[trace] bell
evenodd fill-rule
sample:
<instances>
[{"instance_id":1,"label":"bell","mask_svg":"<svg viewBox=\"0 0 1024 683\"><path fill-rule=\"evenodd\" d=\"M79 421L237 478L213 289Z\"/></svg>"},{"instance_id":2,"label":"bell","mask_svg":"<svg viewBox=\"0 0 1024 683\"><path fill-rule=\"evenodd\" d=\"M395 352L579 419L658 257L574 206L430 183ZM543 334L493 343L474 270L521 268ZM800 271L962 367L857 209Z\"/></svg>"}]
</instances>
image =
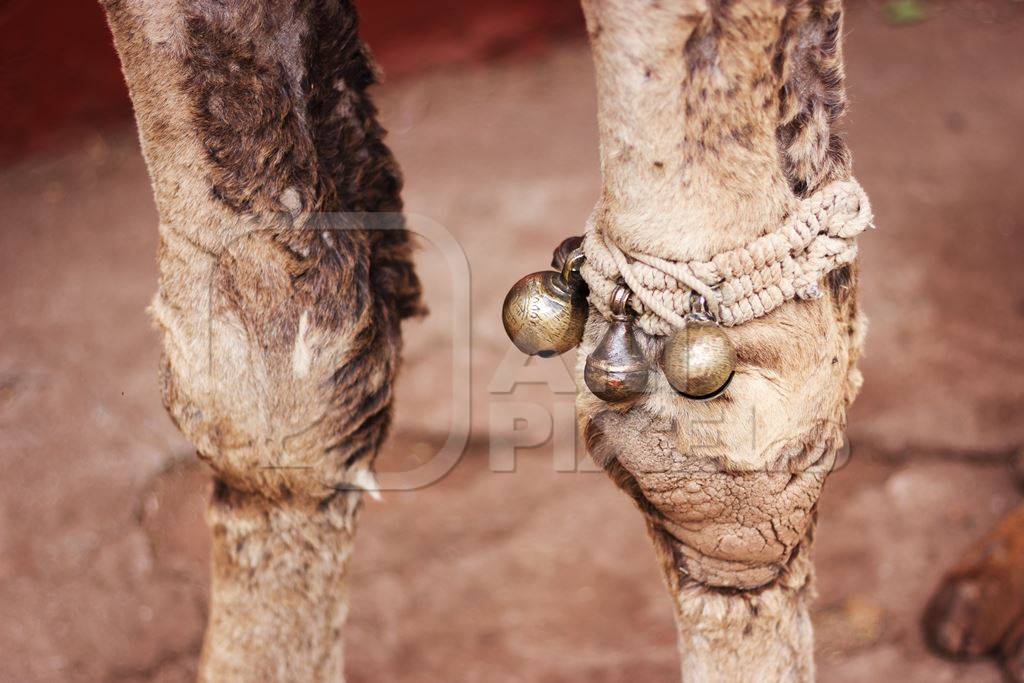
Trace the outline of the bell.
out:
<instances>
[{"instance_id":1,"label":"bell","mask_svg":"<svg viewBox=\"0 0 1024 683\"><path fill-rule=\"evenodd\" d=\"M663 349L661 367L671 386L686 398L701 400L708 400L719 396L727 389L734 375L736 360L735 348L728 336L714 320L703 314L689 314L686 319L686 325L672 336Z\"/></svg>"},{"instance_id":2,"label":"bell","mask_svg":"<svg viewBox=\"0 0 1024 683\"><path fill-rule=\"evenodd\" d=\"M509 291L504 301L502 317L505 330L510 339L519 350L529 355L537 355L545 358L561 354L575 347L581 342L588 311L586 288L579 274L579 268L582 262L582 252L578 251L567 259L561 273L553 271L536 272L521 278Z\"/></svg>"},{"instance_id":3,"label":"bell","mask_svg":"<svg viewBox=\"0 0 1024 683\"><path fill-rule=\"evenodd\" d=\"M633 332L632 318L626 310L630 293L628 288L619 285L613 293L611 302L612 322L598 345L587 358L584 370L585 383L592 393L605 402L620 402L640 397L648 384L649 366L638 344Z\"/></svg>"}]
</instances>

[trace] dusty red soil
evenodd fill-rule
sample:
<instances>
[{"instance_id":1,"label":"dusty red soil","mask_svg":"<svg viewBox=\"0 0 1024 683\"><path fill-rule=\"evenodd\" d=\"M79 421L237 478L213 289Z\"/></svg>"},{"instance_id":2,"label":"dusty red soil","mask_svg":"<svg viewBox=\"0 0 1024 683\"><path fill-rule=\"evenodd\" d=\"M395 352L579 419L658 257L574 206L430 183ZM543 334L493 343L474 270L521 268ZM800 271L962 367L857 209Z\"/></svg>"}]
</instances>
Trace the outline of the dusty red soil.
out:
<instances>
[{"instance_id":1,"label":"dusty red soil","mask_svg":"<svg viewBox=\"0 0 1024 683\"><path fill-rule=\"evenodd\" d=\"M678 676L671 614L637 513L601 474L561 471L572 458L570 396L535 385L500 394L505 377L525 378L497 320L501 295L516 276L545 264L550 247L585 218L599 189L590 57L581 46L569 46L533 61L441 70L384 87L379 100L408 179L406 198L415 223L438 222L460 241L472 269L472 445L450 476L416 492L392 493L364 510L352 576L352 614L347 636L350 681L659 681ZM1018 159L1024 144L1024 7L1013 5L1002 22L988 23L968 5L943 6L921 25L890 27L875 5L856 5L850 11L848 53L852 106L847 125L858 174L874 200L879 229L863 239L864 300L872 319L863 393L851 416L852 463L832 477L822 500L816 550L820 595L814 614L821 681L999 681L998 670L986 662L951 663L930 655L917 628L921 610L944 567L974 538L1020 500L1006 460L1024 441L1024 298L1024 181ZM206 477L161 410L156 384L157 342L143 312L155 286L156 218L133 132L94 136L80 152L11 167L0 175L0 321L0 678L5 681L184 681L193 676L206 606L206 532L201 518ZM380 465L390 471L412 468L445 436L449 421L451 284L440 252L425 247L420 259L433 317L410 325L396 431ZM509 417L524 412L523 403L554 414L555 442L519 451L515 472L494 473L489 456L514 435ZM536 366L557 384L567 376L556 358Z\"/></svg>"}]
</instances>

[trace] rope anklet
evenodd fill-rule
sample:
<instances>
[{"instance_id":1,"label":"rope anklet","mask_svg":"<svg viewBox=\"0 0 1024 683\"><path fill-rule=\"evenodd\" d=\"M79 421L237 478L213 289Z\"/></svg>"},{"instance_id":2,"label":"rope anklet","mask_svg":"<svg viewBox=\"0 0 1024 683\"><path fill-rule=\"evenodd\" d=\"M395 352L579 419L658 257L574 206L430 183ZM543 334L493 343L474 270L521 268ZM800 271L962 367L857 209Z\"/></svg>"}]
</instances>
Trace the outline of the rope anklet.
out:
<instances>
[{"instance_id":1,"label":"rope anklet","mask_svg":"<svg viewBox=\"0 0 1024 683\"><path fill-rule=\"evenodd\" d=\"M526 354L548 356L562 353L581 343L590 301L611 324L587 360L583 377L592 394L610 403L634 401L648 391L650 368L635 339L634 322L649 336L671 336L661 352L660 367L672 388L686 398L707 401L723 394L734 376L736 350L721 325L734 326L767 314L793 298L810 299L822 297L820 282L829 272L852 262L857 256L856 236L874 225L869 200L856 180L833 182L802 201L781 227L743 246L718 254L708 261L672 261L650 254L625 251L593 224L583 238L568 238L555 251L553 265L561 270L537 272L522 278L507 294L503 308L503 324L512 342Z\"/></svg>"},{"instance_id":2,"label":"rope anklet","mask_svg":"<svg viewBox=\"0 0 1024 683\"><path fill-rule=\"evenodd\" d=\"M821 296L820 281L831 271L854 260L857 254L856 236L872 226L873 218L869 201L861 186L853 179L827 185L802 201L781 227L743 246L718 254L709 261L674 262L649 254L625 252L597 226L590 226L582 245L587 260L581 273L590 287L591 301L606 318L611 314L607 303L621 278L634 294L631 303L641 329L649 335L662 336L684 327L693 292L703 296L711 313L724 326L734 326L767 314L793 298L812 299Z\"/></svg>"}]
</instances>

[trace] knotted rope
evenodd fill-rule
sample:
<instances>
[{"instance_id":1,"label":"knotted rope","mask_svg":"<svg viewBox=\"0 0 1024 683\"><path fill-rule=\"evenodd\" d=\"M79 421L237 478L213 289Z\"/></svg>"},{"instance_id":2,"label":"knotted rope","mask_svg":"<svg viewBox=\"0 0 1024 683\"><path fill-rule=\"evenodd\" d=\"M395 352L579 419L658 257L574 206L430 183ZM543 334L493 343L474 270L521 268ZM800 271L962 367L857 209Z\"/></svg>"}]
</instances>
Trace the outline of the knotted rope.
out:
<instances>
[{"instance_id":1,"label":"knotted rope","mask_svg":"<svg viewBox=\"0 0 1024 683\"><path fill-rule=\"evenodd\" d=\"M717 254L709 261L674 262L649 254L624 252L610 237L593 225L589 227L583 245L586 258L582 273L590 288L592 304L607 317L611 295L621 276L634 295L630 300L640 327L649 335L666 335L683 326L693 293L703 295L710 310L722 325L737 325L765 315L793 298L811 299L823 296L819 283L827 273L854 260L857 253L856 236L872 225L873 217L867 195L855 180L833 182L801 201L779 229L764 235L743 246Z\"/></svg>"}]
</instances>

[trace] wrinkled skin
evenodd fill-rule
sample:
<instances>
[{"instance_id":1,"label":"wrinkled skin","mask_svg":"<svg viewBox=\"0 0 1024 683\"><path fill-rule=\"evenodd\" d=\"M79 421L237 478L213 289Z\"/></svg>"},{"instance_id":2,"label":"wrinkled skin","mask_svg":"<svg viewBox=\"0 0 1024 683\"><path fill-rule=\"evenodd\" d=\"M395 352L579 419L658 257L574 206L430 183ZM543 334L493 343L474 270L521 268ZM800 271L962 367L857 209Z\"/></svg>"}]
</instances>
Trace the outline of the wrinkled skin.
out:
<instances>
[{"instance_id":1,"label":"wrinkled skin","mask_svg":"<svg viewBox=\"0 0 1024 683\"><path fill-rule=\"evenodd\" d=\"M663 376L652 374L653 391L633 404L610 406L585 391L577 398L578 413L591 455L637 504L644 516L676 608L683 681L778 680L813 681L813 637L807 605L813 594L812 569L807 551L812 537L817 501L842 441L846 405L855 397L861 379L855 367L864 326L856 313L850 285L833 276L829 296L818 301L789 303L770 315L728 331L738 350L737 374L723 397L707 402L690 401L672 392ZM581 359L593 347L606 325L597 317L591 318ZM656 359L661 342L644 338L649 359Z\"/></svg>"},{"instance_id":2,"label":"wrinkled skin","mask_svg":"<svg viewBox=\"0 0 1024 683\"><path fill-rule=\"evenodd\" d=\"M858 381L851 362L856 341L849 332L849 306L834 305L831 298L790 304L769 316L730 330L739 358L736 376L724 397L706 402L691 401L673 393L660 373L653 374L654 392L624 410L583 393L578 403L591 453L638 503L656 530L665 535L681 574L713 587L754 589L775 581L811 527L820 491L841 444L845 405ZM592 345L605 328L602 320L591 320L587 343ZM651 360L656 358L659 342L648 339Z\"/></svg>"}]
</instances>

